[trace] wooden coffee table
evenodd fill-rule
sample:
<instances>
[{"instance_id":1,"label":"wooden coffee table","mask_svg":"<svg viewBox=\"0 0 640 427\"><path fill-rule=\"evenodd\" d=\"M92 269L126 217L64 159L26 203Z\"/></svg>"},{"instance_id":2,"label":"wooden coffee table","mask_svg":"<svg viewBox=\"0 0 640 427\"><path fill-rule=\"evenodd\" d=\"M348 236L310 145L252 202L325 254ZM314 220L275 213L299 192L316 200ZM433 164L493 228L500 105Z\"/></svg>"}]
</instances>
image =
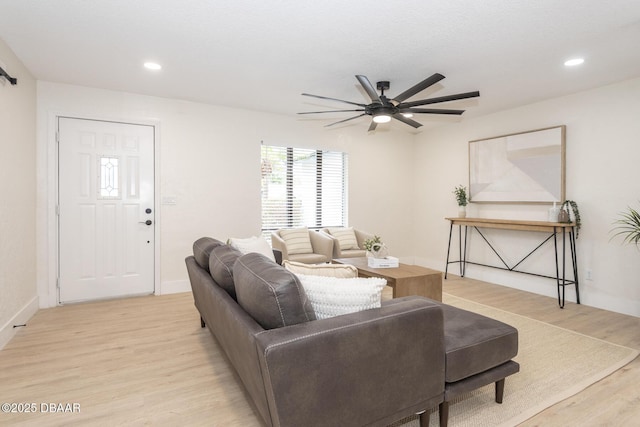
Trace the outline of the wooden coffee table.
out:
<instances>
[{"instance_id":1,"label":"wooden coffee table","mask_svg":"<svg viewBox=\"0 0 640 427\"><path fill-rule=\"evenodd\" d=\"M426 297L438 301L442 301L442 279L443 273L439 271L415 265L401 264L396 268L372 268L368 266L366 257L359 257L355 258L342 258L333 260L334 263L354 265L357 268L359 277L379 277L387 280L387 285L393 288L393 298L413 295L417 295Z\"/></svg>"}]
</instances>

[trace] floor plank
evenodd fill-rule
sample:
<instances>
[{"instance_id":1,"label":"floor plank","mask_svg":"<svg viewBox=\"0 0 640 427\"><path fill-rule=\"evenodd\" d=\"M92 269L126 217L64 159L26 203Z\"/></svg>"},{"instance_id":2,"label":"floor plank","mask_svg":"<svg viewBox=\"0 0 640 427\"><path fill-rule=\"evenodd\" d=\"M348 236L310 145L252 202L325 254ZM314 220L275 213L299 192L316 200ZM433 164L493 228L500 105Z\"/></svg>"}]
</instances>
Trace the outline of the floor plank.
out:
<instances>
[{"instance_id":1,"label":"floor plank","mask_svg":"<svg viewBox=\"0 0 640 427\"><path fill-rule=\"evenodd\" d=\"M566 303L564 309L559 309L556 299L475 280L451 276L445 282L443 287L445 292L480 303L516 313L590 336L632 348L640 350L640 318L624 315L573 303ZM522 426L640 426L640 358L635 358L631 363L578 394L551 407L523 423Z\"/></svg>"},{"instance_id":2,"label":"floor plank","mask_svg":"<svg viewBox=\"0 0 640 427\"><path fill-rule=\"evenodd\" d=\"M191 293L155 296L80 304L40 310L0 353L0 402L35 403L39 410L34 414L0 413L0 425L18 424L27 426L120 425L260 426L253 409L222 351L206 329L201 329ZM444 292L640 350L640 319L571 303L559 310L555 299L470 279L461 279L451 275L444 283ZM640 417L640 359L635 361L575 396L557 404L522 424L526 426L567 426L634 425ZM79 403L80 413L41 413L42 403Z\"/></svg>"},{"instance_id":3,"label":"floor plank","mask_svg":"<svg viewBox=\"0 0 640 427\"><path fill-rule=\"evenodd\" d=\"M198 315L190 293L156 297L145 297L65 306L39 311L23 330L0 352L0 402L34 402L39 409L42 403L80 403L80 413L59 414L43 413L28 414L0 413L0 425L19 423L23 425L153 425L256 426L260 425L236 377L218 345L205 328L201 329Z\"/></svg>"}]
</instances>

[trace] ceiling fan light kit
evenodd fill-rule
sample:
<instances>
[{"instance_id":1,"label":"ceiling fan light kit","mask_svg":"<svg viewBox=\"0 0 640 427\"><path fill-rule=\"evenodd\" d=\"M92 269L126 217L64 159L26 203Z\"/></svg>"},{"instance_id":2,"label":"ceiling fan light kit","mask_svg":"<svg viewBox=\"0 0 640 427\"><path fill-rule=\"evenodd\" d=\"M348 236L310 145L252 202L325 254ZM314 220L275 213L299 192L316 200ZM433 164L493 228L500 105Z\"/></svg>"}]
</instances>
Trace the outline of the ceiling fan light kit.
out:
<instances>
[{"instance_id":1,"label":"ceiling fan light kit","mask_svg":"<svg viewBox=\"0 0 640 427\"><path fill-rule=\"evenodd\" d=\"M350 104L361 108L346 110L334 110L307 112L301 112L297 114L311 114L345 112L357 112L362 113L355 116L326 125L328 127L349 121L367 115L372 117L372 121L369 127L369 131L375 131L377 124L390 122L392 118L402 122L415 128L422 126L422 124L411 119L414 114L432 114L461 115L465 110L421 108L414 108L424 105L432 104L476 97L480 95L478 91L457 94L434 98L405 102L408 99L445 78L442 74L436 73L391 99L386 96L384 92L390 88L390 81L378 81L375 87L381 92L378 94L366 76L356 75L358 81L371 100L369 104L358 103L339 99L304 93L301 95L322 99Z\"/></svg>"},{"instance_id":2,"label":"ceiling fan light kit","mask_svg":"<svg viewBox=\"0 0 640 427\"><path fill-rule=\"evenodd\" d=\"M372 120L376 123L380 124L381 123L387 123L391 121L391 116L390 116L386 114L376 114L378 115L374 115Z\"/></svg>"}]
</instances>

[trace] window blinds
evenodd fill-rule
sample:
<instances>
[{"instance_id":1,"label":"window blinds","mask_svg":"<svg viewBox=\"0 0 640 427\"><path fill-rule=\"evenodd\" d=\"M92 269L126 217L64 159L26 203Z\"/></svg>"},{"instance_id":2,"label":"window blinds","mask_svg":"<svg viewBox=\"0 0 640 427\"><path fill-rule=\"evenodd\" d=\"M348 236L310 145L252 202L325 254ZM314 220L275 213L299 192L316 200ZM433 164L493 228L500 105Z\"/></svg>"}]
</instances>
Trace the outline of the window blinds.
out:
<instances>
[{"instance_id":1,"label":"window blinds","mask_svg":"<svg viewBox=\"0 0 640 427\"><path fill-rule=\"evenodd\" d=\"M271 232L280 228L301 227L315 228L344 226L346 222L347 193L346 189L347 173L347 154L340 152L261 145L262 209L262 233L269 238Z\"/></svg>"}]
</instances>

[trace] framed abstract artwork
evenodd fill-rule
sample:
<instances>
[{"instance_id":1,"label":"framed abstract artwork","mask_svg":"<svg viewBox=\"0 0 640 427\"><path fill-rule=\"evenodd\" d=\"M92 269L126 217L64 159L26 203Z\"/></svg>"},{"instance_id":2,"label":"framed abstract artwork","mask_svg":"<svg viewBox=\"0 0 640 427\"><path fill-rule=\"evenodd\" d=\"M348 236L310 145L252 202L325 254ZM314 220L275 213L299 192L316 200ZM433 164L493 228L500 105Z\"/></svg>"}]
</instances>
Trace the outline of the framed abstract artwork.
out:
<instances>
[{"instance_id":1,"label":"framed abstract artwork","mask_svg":"<svg viewBox=\"0 0 640 427\"><path fill-rule=\"evenodd\" d=\"M469 142L469 198L471 202L482 203L545 203L562 202L565 197L565 134L566 126L554 127L472 141Z\"/></svg>"}]
</instances>

